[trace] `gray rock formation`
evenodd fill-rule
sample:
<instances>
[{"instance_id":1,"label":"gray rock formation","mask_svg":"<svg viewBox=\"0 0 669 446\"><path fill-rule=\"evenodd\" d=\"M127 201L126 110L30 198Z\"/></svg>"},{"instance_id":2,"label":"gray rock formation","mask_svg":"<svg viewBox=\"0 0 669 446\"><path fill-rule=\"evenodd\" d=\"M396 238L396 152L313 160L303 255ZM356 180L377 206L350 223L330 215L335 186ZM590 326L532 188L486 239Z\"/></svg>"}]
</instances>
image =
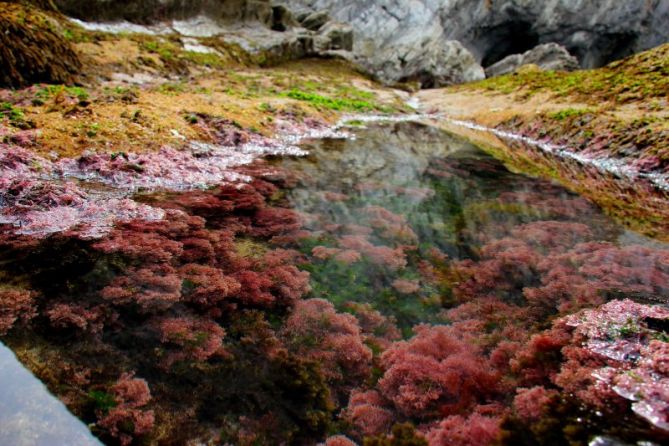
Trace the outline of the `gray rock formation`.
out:
<instances>
[{"instance_id":1,"label":"gray rock formation","mask_svg":"<svg viewBox=\"0 0 669 446\"><path fill-rule=\"evenodd\" d=\"M257 22L274 31L291 31L283 36L268 36L264 43L275 39L275 48L303 48L293 54L312 54L309 48L326 48L337 51L350 47L352 39L355 59L368 71L385 82L420 81L425 87L438 86L481 79L484 74L481 66L489 67L510 55L521 54L543 43L555 42L565 47L586 68L600 66L613 60L669 41L669 0L117 0L54 0L64 13L91 21L128 20L138 24L168 19L186 19L203 14L217 21L240 22ZM353 35L339 25L332 27L327 17L352 26ZM297 24L303 30L296 34L292 30Z\"/></svg>"},{"instance_id":2,"label":"gray rock formation","mask_svg":"<svg viewBox=\"0 0 669 446\"><path fill-rule=\"evenodd\" d=\"M451 40L440 42L426 42L419 46L408 44L393 46L382 48L365 57L358 57L360 64L379 79L388 83L397 82L419 82L423 88L430 88L456 84L483 79L485 75L483 69L475 60L472 54L457 41Z\"/></svg>"},{"instance_id":3,"label":"gray rock formation","mask_svg":"<svg viewBox=\"0 0 669 446\"><path fill-rule=\"evenodd\" d=\"M114 1L110 0L55 0L61 11L74 18L84 20L77 23L89 29L110 32L144 32L158 35L175 33L181 35L184 46L198 52L217 52L213 49L199 44L197 38L217 36L228 41L236 43L267 65L272 65L291 60L314 56L337 57L353 61L354 57L350 53L353 47L353 30L350 25L335 22L326 14L302 14L301 20L306 21L309 28L303 27L287 6L280 4L271 4L269 0L129 0Z\"/></svg>"},{"instance_id":4,"label":"gray rock formation","mask_svg":"<svg viewBox=\"0 0 669 446\"><path fill-rule=\"evenodd\" d=\"M299 22L303 27L310 30L317 31L329 21L330 21L330 17L327 11L318 11L305 15L304 18Z\"/></svg>"},{"instance_id":5,"label":"gray rock formation","mask_svg":"<svg viewBox=\"0 0 669 446\"><path fill-rule=\"evenodd\" d=\"M490 66L509 55L522 53L542 43L555 42L564 46L579 59L581 66L587 68L600 66L613 60L669 41L669 0L371 0L276 0L286 4L294 11L326 11L337 20L351 24L355 31L355 53L383 77L399 79L413 72L423 72L423 51L438 54L441 46L447 53L452 40L457 40L473 54L475 61L484 66ZM388 62L393 68L387 69Z\"/></svg>"},{"instance_id":6,"label":"gray rock formation","mask_svg":"<svg viewBox=\"0 0 669 446\"><path fill-rule=\"evenodd\" d=\"M573 71L579 68L579 63L577 59L568 52L566 48L555 43L549 43L540 45L522 54L516 54L508 56L489 67L485 69L486 77L491 77L498 76L514 72L522 66L530 64L536 65L543 70L552 71Z\"/></svg>"}]
</instances>

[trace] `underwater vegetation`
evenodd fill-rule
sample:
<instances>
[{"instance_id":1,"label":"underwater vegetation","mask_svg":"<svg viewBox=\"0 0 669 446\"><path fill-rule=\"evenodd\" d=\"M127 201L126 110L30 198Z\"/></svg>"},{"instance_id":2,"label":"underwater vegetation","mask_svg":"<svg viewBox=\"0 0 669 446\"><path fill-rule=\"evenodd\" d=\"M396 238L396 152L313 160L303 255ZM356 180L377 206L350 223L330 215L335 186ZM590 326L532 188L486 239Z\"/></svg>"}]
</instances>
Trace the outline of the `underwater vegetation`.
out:
<instances>
[{"instance_id":1,"label":"underwater vegetation","mask_svg":"<svg viewBox=\"0 0 669 446\"><path fill-rule=\"evenodd\" d=\"M552 183L508 172L504 165L466 143L434 129L406 123L360 129L355 140L328 139L305 142L306 158L255 159L228 166L235 178L201 167L212 153L196 151L191 164L209 175L206 187L175 187L176 181L198 185L200 176L184 176L167 154L161 171L149 155L84 156L68 169L91 175L106 187L128 184L133 191L122 198L151 213L108 220L104 231L82 232L89 219L52 232L24 233L12 221L2 221L1 246L0 330L3 342L107 444L183 444L194 441L213 444L400 445L586 444L600 434L626 441L665 442L669 437L668 309L661 305L669 295L669 250L663 244L631 234L607 218L594 204ZM21 212L80 207L94 191L78 183L41 183L32 159L12 145L4 154L0 166L13 166L27 178L7 178L1 206ZM207 124L220 143L236 137L225 123ZM47 172L56 163L43 160Z\"/></svg>"}]
</instances>

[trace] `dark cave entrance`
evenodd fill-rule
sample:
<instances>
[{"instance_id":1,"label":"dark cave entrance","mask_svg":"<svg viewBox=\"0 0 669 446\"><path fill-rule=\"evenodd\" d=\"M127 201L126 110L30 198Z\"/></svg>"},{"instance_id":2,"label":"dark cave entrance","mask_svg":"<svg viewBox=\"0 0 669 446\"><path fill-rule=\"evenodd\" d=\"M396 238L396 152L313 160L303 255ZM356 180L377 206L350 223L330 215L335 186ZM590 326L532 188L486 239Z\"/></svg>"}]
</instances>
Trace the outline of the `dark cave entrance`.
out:
<instances>
[{"instance_id":1,"label":"dark cave entrance","mask_svg":"<svg viewBox=\"0 0 669 446\"><path fill-rule=\"evenodd\" d=\"M510 55L523 53L535 47L539 44L539 35L533 31L531 23L522 21L517 21L503 24L497 27L487 29L482 32L482 38L489 43L489 47L484 51L481 66L488 67Z\"/></svg>"}]
</instances>

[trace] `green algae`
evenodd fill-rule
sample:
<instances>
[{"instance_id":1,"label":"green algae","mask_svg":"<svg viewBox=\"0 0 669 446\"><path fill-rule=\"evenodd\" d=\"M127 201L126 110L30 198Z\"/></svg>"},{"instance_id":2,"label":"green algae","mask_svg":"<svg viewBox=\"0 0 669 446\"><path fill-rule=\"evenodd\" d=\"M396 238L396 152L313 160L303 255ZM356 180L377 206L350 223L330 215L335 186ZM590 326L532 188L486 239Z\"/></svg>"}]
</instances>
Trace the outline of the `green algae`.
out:
<instances>
[{"instance_id":1,"label":"green algae","mask_svg":"<svg viewBox=\"0 0 669 446\"><path fill-rule=\"evenodd\" d=\"M350 111L363 112L377 110L379 107L367 101L343 98L331 98L319 94L295 89L293 89L283 94L287 97L306 102L317 107L323 107L327 109L338 111Z\"/></svg>"}]
</instances>

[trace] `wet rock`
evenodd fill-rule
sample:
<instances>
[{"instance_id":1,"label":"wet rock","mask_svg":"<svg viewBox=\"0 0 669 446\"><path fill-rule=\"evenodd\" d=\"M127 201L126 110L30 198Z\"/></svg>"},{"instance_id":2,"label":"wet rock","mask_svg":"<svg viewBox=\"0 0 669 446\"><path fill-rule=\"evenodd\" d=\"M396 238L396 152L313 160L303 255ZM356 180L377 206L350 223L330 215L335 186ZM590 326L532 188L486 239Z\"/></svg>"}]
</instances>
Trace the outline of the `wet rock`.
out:
<instances>
[{"instance_id":1,"label":"wet rock","mask_svg":"<svg viewBox=\"0 0 669 446\"><path fill-rule=\"evenodd\" d=\"M485 69L486 77L492 77L510 73L517 71L521 66L528 65L535 65L543 70L552 71L572 71L579 68L579 63L577 59L569 53L567 49L560 45L555 43L548 43L536 47L522 54L517 54L511 55Z\"/></svg>"}]
</instances>

